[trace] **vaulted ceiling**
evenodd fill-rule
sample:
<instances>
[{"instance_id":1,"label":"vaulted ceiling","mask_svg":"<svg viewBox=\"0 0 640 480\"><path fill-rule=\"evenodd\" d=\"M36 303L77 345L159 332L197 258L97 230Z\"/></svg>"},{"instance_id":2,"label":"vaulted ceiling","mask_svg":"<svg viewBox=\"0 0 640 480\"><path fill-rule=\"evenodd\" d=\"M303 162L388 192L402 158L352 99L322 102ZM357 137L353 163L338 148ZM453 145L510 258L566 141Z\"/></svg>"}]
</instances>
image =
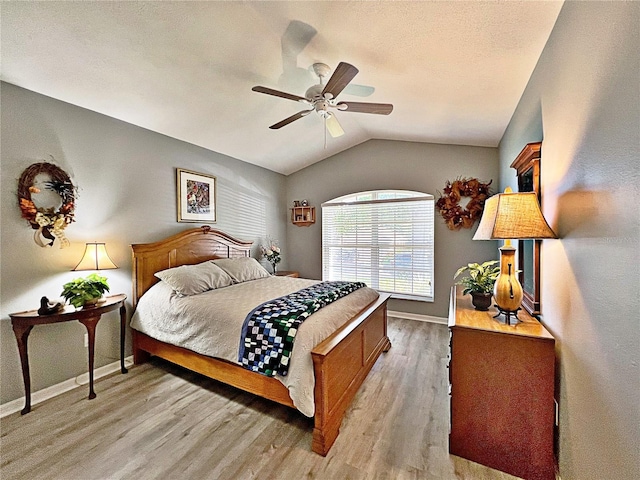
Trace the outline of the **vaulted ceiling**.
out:
<instances>
[{"instance_id":1,"label":"vaulted ceiling","mask_svg":"<svg viewBox=\"0 0 640 480\"><path fill-rule=\"evenodd\" d=\"M1 2L1 80L287 175L371 138L497 147L563 5L561 1L499 1L439 2L340 2L336 1L312 2L105 2L61 2L55 1ZM298 102L254 92L250 88L259 85L301 96L318 81L310 67L318 61L335 68L342 61L354 65L360 71L338 98L344 101L390 103L395 106L390 116L339 111L335 113L346 134L336 138L326 135L322 119L315 112L277 130L267 128L303 109Z\"/></svg>"}]
</instances>

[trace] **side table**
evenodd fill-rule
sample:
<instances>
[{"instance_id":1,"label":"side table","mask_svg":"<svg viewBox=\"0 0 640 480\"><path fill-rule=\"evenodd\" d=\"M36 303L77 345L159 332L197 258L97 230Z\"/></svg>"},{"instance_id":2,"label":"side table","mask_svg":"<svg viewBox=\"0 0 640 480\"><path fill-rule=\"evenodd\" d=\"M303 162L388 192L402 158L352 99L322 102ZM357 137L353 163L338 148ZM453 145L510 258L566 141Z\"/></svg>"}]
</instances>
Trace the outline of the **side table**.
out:
<instances>
[{"instance_id":1,"label":"side table","mask_svg":"<svg viewBox=\"0 0 640 480\"><path fill-rule=\"evenodd\" d=\"M299 277L299 272L295 271L276 271L276 276L281 276L292 277L296 278Z\"/></svg>"},{"instance_id":2,"label":"side table","mask_svg":"<svg viewBox=\"0 0 640 480\"><path fill-rule=\"evenodd\" d=\"M102 314L120 308L120 355L121 373L127 373L124 363L124 351L126 320L126 309L125 305L126 295L120 294L106 297L105 301L94 307L84 308L77 310L73 307L69 306L60 312L47 315L39 315L36 310L14 313L10 314L13 330L17 341L21 362L25 391L25 406L21 413L23 415L31 411L31 387L27 343L29 334L35 325L50 324L76 320L85 325L88 335L89 375L89 400L96 397L94 390L93 381L95 338L95 329Z\"/></svg>"}]
</instances>

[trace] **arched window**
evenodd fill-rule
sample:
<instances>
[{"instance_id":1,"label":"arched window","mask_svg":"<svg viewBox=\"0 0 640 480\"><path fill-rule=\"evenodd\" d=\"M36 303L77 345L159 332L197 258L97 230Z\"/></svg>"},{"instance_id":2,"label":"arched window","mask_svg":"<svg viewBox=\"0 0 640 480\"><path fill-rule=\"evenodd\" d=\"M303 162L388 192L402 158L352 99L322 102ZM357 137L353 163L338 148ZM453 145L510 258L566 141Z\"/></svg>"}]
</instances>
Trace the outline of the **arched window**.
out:
<instances>
[{"instance_id":1,"label":"arched window","mask_svg":"<svg viewBox=\"0 0 640 480\"><path fill-rule=\"evenodd\" d=\"M392 293L394 298L400 298L433 301L434 199L432 195L418 192L398 190L377 190L346 195L322 204L322 244L323 280L361 281L379 291Z\"/></svg>"}]
</instances>

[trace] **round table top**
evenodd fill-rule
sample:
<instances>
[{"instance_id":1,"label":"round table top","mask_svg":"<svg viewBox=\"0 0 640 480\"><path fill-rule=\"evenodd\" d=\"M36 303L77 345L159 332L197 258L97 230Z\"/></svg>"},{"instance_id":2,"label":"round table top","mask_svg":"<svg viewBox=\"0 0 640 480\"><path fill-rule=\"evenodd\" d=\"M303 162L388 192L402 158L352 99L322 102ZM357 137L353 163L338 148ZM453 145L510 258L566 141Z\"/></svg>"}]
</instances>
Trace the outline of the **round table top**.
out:
<instances>
[{"instance_id":1,"label":"round table top","mask_svg":"<svg viewBox=\"0 0 640 480\"><path fill-rule=\"evenodd\" d=\"M101 314L112 310L124 304L127 297L125 294L118 294L105 297L103 301L92 307L84 307L77 309L70 305L65 306L65 310L46 315L42 315L38 314L38 309L8 314L12 320L27 319L38 319L53 321L59 321L65 317L70 318L86 317Z\"/></svg>"}]
</instances>

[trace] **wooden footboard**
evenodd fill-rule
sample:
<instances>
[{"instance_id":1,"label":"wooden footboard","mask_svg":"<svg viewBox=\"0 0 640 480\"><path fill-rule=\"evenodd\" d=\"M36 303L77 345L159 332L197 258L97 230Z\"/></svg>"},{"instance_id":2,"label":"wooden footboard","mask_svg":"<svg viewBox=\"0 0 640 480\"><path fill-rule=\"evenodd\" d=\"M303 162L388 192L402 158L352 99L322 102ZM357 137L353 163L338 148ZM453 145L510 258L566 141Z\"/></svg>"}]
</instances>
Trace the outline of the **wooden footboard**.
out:
<instances>
[{"instance_id":1,"label":"wooden footboard","mask_svg":"<svg viewBox=\"0 0 640 480\"><path fill-rule=\"evenodd\" d=\"M364 318L361 322L350 322L316 347L311 352L314 364L315 380L315 411L312 450L321 455L326 455L337 437L344 414L367 375L382 352L388 351L391 346L387 333L387 312L386 307L389 295L385 294L360 315Z\"/></svg>"}]
</instances>

